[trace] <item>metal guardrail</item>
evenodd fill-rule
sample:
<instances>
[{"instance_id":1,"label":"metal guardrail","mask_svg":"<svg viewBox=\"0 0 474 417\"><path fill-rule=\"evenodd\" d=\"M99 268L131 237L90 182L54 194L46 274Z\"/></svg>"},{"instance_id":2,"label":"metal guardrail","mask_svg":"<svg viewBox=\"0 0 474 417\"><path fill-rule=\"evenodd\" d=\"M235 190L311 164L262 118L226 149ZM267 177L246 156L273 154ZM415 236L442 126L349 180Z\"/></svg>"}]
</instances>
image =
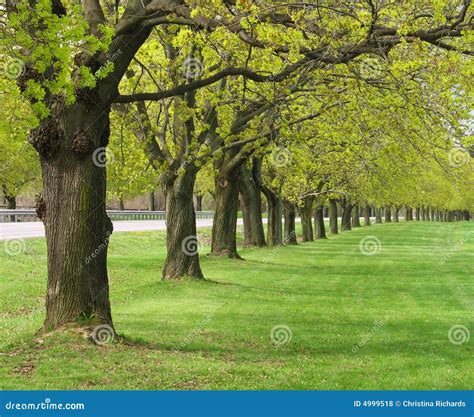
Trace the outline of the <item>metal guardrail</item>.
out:
<instances>
[{"instance_id":1,"label":"metal guardrail","mask_svg":"<svg viewBox=\"0 0 474 417\"><path fill-rule=\"evenodd\" d=\"M141 211L127 210L123 211L113 210L107 210L107 214L113 221L136 220L165 220L166 216L165 211ZM0 209L0 223L15 222L33 222L40 221L35 210L22 209L12 210L8 210ZM195 213L197 219L212 219L215 213L211 211L199 211Z\"/></svg>"}]
</instances>

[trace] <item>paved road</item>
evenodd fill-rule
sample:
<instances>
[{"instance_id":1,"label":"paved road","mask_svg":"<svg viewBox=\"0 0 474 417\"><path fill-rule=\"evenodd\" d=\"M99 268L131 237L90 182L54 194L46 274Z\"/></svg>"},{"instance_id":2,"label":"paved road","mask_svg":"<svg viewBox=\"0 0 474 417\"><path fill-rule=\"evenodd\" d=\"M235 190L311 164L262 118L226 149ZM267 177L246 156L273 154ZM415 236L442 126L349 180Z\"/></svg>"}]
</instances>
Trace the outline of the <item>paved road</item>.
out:
<instances>
[{"instance_id":1,"label":"paved road","mask_svg":"<svg viewBox=\"0 0 474 417\"><path fill-rule=\"evenodd\" d=\"M0 240L4 240L18 238L45 237L43 222L26 222L24 223L0 223ZM117 221L113 222L115 232L147 231L160 230L166 230L165 221L163 220L145 220L143 221L138 220L134 221ZM208 227L212 226L213 220L211 219L197 219L197 227ZM238 219L238 224L243 224L242 220Z\"/></svg>"}]
</instances>

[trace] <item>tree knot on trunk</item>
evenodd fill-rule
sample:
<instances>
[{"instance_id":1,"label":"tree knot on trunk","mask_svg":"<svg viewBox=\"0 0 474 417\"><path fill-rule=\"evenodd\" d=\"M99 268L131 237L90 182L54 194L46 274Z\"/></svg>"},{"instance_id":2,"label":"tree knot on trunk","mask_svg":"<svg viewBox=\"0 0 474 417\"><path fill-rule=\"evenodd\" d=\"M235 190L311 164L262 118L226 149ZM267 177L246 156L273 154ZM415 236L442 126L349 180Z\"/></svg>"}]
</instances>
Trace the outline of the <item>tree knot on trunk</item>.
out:
<instances>
[{"instance_id":1,"label":"tree knot on trunk","mask_svg":"<svg viewBox=\"0 0 474 417\"><path fill-rule=\"evenodd\" d=\"M93 89L85 87L83 88L76 88L75 93L76 101L82 103L86 105L86 109L95 106L97 106L99 101L99 96L97 90L98 89Z\"/></svg>"},{"instance_id":2,"label":"tree knot on trunk","mask_svg":"<svg viewBox=\"0 0 474 417\"><path fill-rule=\"evenodd\" d=\"M80 129L74 132L73 139L71 147L71 151L77 156L75 157L82 158L88 155L92 152L94 148L94 144L89 138L86 133L83 129Z\"/></svg>"},{"instance_id":3,"label":"tree knot on trunk","mask_svg":"<svg viewBox=\"0 0 474 417\"><path fill-rule=\"evenodd\" d=\"M35 203L36 211L38 218L44 221L45 216L46 212L46 205L44 201L42 193L35 196Z\"/></svg>"},{"instance_id":4,"label":"tree knot on trunk","mask_svg":"<svg viewBox=\"0 0 474 417\"><path fill-rule=\"evenodd\" d=\"M86 52L75 55L74 60L74 64L78 67L82 67L84 66L89 68L92 73L95 73L102 67L102 63L105 62L105 54L98 52L92 55L92 54Z\"/></svg>"},{"instance_id":5,"label":"tree knot on trunk","mask_svg":"<svg viewBox=\"0 0 474 417\"><path fill-rule=\"evenodd\" d=\"M51 159L55 154L59 148L61 141L64 140L65 136L64 132L58 120L52 117L48 117L40 122L39 126L31 131L29 136L28 141L44 159Z\"/></svg>"}]
</instances>

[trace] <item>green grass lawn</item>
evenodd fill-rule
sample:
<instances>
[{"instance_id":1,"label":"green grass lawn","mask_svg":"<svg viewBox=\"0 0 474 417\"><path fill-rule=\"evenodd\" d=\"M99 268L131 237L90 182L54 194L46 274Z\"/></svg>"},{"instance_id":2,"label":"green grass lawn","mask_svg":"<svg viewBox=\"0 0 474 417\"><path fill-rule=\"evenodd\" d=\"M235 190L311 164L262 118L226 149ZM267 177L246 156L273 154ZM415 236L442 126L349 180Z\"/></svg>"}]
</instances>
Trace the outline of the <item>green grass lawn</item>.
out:
<instances>
[{"instance_id":1,"label":"green grass lawn","mask_svg":"<svg viewBox=\"0 0 474 417\"><path fill-rule=\"evenodd\" d=\"M208 282L160 282L160 276L165 254L164 236L162 232L114 234L110 245L109 268L114 324L122 341L99 347L72 331L35 336L42 323L46 270L45 240L27 239L25 253L10 257L0 250L0 273L2 290L0 294L0 388L7 389L470 389L474 386L474 333L466 343L457 345L450 342L447 332L455 325L463 325L473 333L474 222L446 223L401 223L359 228L329 239L290 247L240 250L246 261L206 258L207 246L202 249L202 267ZM358 243L367 235L378 237L381 251L373 256L362 255ZM288 326L292 339L283 345L271 340L272 328L280 325ZM200 230L200 238L208 246L210 230Z\"/></svg>"}]
</instances>

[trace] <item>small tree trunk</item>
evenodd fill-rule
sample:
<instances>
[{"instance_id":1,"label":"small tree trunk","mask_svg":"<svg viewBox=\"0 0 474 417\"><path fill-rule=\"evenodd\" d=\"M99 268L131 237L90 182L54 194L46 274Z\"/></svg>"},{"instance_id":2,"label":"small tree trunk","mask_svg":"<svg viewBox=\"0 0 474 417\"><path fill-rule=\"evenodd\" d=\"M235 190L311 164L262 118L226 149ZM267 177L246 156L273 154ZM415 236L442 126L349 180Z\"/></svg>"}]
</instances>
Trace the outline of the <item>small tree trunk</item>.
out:
<instances>
[{"instance_id":1,"label":"small tree trunk","mask_svg":"<svg viewBox=\"0 0 474 417\"><path fill-rule=\"evenodd\" d=\"M300 208L302 228L302 241L305 242L314 241L312 221L312 213L313 209L314 197L312 196L308 196L303 199L303 204Z\"/></svg>"},{"instance_id":2,"label":"small tree trunk","mask_svg":"<svg viewBox=\"0 0 474 417\"><path fill-rule=\"evenodd\" d=\"M392 211L393 221L395 222L399 222L399 212L400 208L397 206L393 206L393 213Z\"/></svg>"},{"instance_id":3,"label":"small tree trunk","mask_svg":"<svg viewBox=\"0 0 474 417\"><path fill-rule=\"evenodd\" d=\"M352 227L361 227L360 218L360 209L359 205L354 205L352 212Z\"/></svg>"},{"instance_id":4,"label":"small tree trunk","mask_svg":"<svg viewBox=\"0 0 474 417\"><path fill-rule=\"evenodd\" d=\"M149 191L148 194L148 210L151 211L155 211L155 196L154 191Z\"/></svg>"},{"instance_id":5,"label":"small tree trunk","mask_svg":"<svg viewBox=\"0 0 474 417\"><path fill-rule=\"evenodd\" d=\"M227 256L225 257L240 259L240 257L237 253L236 235L239 197L239 186L238 181L239 169L234 169L229 171L224 169L215 178L215 197L216 205L212 231L212 237L211 254L217 256Z\"/></svg>"},{"instance_id":6,"label":"small tree trunk","mask_svg":"<svg viewBox=\"0 0 474 417\"><path fill-rule=\"evenodd\" d=\"M17 206L16 201L16 196L9 195L5 195L6 203L6 209L8 210L12 210L16 209Z\"/></svg>"},{"instance_id":7,"label":"small tree trunk","mask_svg":"<svg viewBox=\"0 0 474 417\"><path fill-rule=\"evenodd\" d=\"M202 202L203 196L201 195L194 194L193 196L193 200L195 211L198 212L202 211Z\"/></svg>"},{"instance_id":8,"label":"small tree trunk","mask_svg":"<svg viewBox=\"0 0 474 417\"><path fill-rule=\"evenodd\" d=\"M353 206L349 203L347 202L343 202L342 204L341 202L342 210L342 214L341 227L342 231L349 231L352 229L351 226L351 215Z\"/></svg>"},{"instance_id":9,"label":"small tree trunk","mask_svg":"<svg viewBox=\"0 0 474 417\"><path fill-rule=\"evenodd\" d=\"M197 234L195 214L192 197L196 175L196 170L193 166L188 165L183 173L177 176L172 172L167 173L168 180L163 184L166 198L166 220L167 228L166 232L167 238L167 254L162 276L163 280L173 280L188 277L198 279L203 279L203 275L200 267L199 258L199 243L197 240Z\"/></svg>"},{"instance_id":10,"label":"small tree trunk","mask_svg":"<svg viewBox=\"0 0 474 417\"><path fill-rule=\"evenodd\" d=\"M321 205L317 205L315 211L314 218L316 234L316 239L325 239L327 238L325 229L324 218L323 206Z\"/></svg>"},{"instance_id":11,"label":"small tree trunk","mask_svg":"<svg viewBox=\"0 0 474 417\"><path fill-rule=\"evenodd\" d=\"M384 209L384 213L385 223L387 223L392 222L391 213L391 208L390 206L386 206Z\"/></svg>"},{"instance_id":12,"label":"small tree trunk","mask_svg":"<svg viewBox=\"0 0 474 417\"><path fill-rule=\"evenodd\" d=\"M268 245L273 246L277 246L282 244L282 236L283 232L282 227L282 207L280 199L277 193L270 188L262 184L262 190L267 200L268 217L267 230L267 235Z\"/></svg>"},{"instance_id":13,"label":"small tree trunk","mask_svg":"<svg viewBox=\"0 0 474 417\"><path fill-rule=\"evenodd\" d=\"M375 223L377 224L381 224L382 222L382 209L378 207L376 207L375 210Z\"/></svg>"},{"instance_id":14,"label":"small tree trunk","mask_svg":"<svg viewBox=\"0 0 474 417\"><path fill-rule=\"evenodd\" d=\"M382 223L383 222L382 209L378 207L375 207L375 211L374 209L375 215L375 223L378 224Z\"/></svg>"},{"instance_id":15,"label":"small tree trunk","mask_svg":"<svg viewBox=\"0 0 474 417\"><path fill-rule=\"evenodd\" d=\"M324 218L328 218L329 216L329 208L326 206L324 206L323 209L323 216Z\"/></svg>"},{"instance_id":16,"label":"small tree trunk","mask_svg":"<svg viewBox=\"0 0 474 417\"><path fill-rule=\"evenodd\" d=\"M465 221L469 221L470 219L470 212L468 210L464 210L463 213L463 220Z\"/></svg>"},{"instance_id":17,"label":"small tree trunk","mask_svg":"<svg viewBox=\"0 0 474 417\"><path fill-rule=\"evenodd\" d=\"M429 210L430 221L435 221L434 210L435 209L431 208Z\"/></svg>"},{"instance_id":18,"label":"small tree trunk","mask_svg":"<svg viewBox=\"0 0 474 417\"><path fill-rule=\"evenodd\" d=\"M329 222L330 230L332 234L338 234L338 224L337 205L337 201L334 199L329 199Z\"/></svg>"},{"instance_id":19,"label":"small tree trunk","mask_svg":"<svg viewBox=\"0 0 474 417\"><path fill-rule=\"evenodd\" d=\"M123 198L120 198L119 201L119 210L123 211L124 210L125 210Z\"/></svg>"},{"instance_id":20,"label":"small tree trunk","mask_svg":"<svg viewBox=\"0 0 474 417\"><path fill-rule=\"evenodd\" d=\"M247 168L244 164L240 167L239 186L241 206L243 214L244 228L244 246L254 246L261 247L266 245L263 225L260 176L261 160L254 160L251 168Z\"/></svg>"},{"instance_id":21,"label":"small tree trunk","mask_svg":"<svg viewBox=\"0 0 474 417\"><path fill-rule=\"evenodd\" d=\"M16 196L12 195L11 194L8 190L7 186L3 183L2 187L6 205L6 209L9 210L15 210L17 206L16 201ZM9 217L9 222L15 222L16 220L16 216L12 215L10 216Z\"/></svg>"},{"instance_id":22,"label":"small tree trunk","mask_svg":"<svg viewBox=\"0 0 474 417\"><path fill-rule=\"evenodd\" d=\"M415 209L415 217L416 221L420 221L420 209L421 208L417 207Z\"/></svg>"},{"instance_id":23,"label":"small tree trunk","mask_svg":"<svg viewBox=\"0 0 474 417\"><path fill-rule=\"evenodd\" d=\"M296 208L294 204L288 201L283 201L284 225L284 236L283 240L285 244L297 245L297 240L295 226L296 212Z\"/></svg>"},{"instance_id":24,"label":"small tree trunk","mask_svg":"<svg viewBox=\"0 0 474 417\"><path fill-rule=\"evenodd\" d=\"M371 208L370 206L366 204L364 210L364 226L370 226L371 224L370 213L371 215Z\"/></svg>"}]
</instances>

